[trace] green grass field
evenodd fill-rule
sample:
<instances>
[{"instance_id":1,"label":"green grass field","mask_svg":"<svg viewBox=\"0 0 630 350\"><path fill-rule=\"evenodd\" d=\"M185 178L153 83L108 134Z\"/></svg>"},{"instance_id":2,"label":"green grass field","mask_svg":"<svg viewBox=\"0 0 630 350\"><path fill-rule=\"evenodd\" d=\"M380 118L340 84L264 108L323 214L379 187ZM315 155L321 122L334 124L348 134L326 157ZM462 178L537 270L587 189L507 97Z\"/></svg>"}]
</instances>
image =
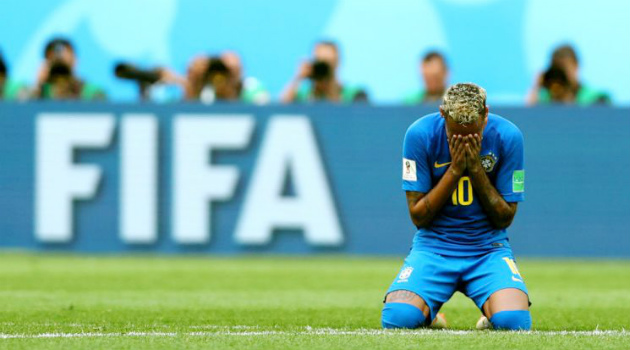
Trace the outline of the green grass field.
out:
<instances>
[{"instance_id":1,"label":"green grass field","mask_svg":"<svg viewBox=\"0 0 630 350\"><path fill-rule=\"evenodd\" d=\"M328 257L322 258L276 257L226 258L187 257L96 257L37 254L2 253L0 257L0 348L21 349L165 348L304 349L393 349L416 348L445 349L630 349L630 305L630 261L588 262L552 260L521 260L519 267L530 289L535 332L517 333L473 330L479 313L471 301L458 293L443 309L450 323L450 330L382 331L380 327L380 312L383 293L399 269L402 259Z\"/></svg>"}]
</instances>

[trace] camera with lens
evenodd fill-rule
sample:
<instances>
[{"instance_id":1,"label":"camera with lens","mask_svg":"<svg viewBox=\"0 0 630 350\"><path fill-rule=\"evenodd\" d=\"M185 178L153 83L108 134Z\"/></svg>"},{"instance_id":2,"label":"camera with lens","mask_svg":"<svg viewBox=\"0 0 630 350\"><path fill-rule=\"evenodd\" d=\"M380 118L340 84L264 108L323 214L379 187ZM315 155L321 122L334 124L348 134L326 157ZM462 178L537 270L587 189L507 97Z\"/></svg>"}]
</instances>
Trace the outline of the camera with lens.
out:
<instances>
[{"instance_id":1,"label":"camera with lens","mask_svg":"<svg viewBox=\"0 0 630 350\"><path fill-rule=\"evenodd\" d=\"M542 87L548 91L551 101L556 102L566 102L569 100L573 99L574 95L569 81L565 71L562 67L552 65L549 69L544 72L542 78Z\"/></svg>"},{"instance_id":2,"label":"camera with lens","mask_svg":"<svg viewBox=\"0 0 630 350\"><path fill-rule=\"evenodd\" d=\"M542 80L542 86L547 89L551 89L555 85L559 85L568 88L569 86L569 81L567 76L564 70L560 67L553 65L543 73Z\"/></svg>"},{"instance_id":3,"label":"camera with lens","mask_svg":"<svg viewBox=\"0 0 630 350\"><path fill-rule=\"evenodd\" d=\"M230 69L220 57L216 56L211 56L208 60L207 68L203 79L204 83L204 87L201 92L200 99L203 103L212 103L218 100L234 100L238 99L240 92L240 83L233 75Z\"/></svg>"},{"instance_id":4,"label":"camera with lens","mask_svg":"<svg viewBox=\"0 0 630 350\"><path fill-rule=\"evenodd\" d=\"M145 84L148 85L154 84L160 80L161 75L161 71L159 68L151 69L141 69L132 64L128 63L119 63L115 65L114 72L115 76L121 79L131 80L143 85Z\"/></svg>"},{"instance_id":5,"label":"camera with lens","mask_svg":"<svg viewBox=\"0 0 630 350\"><path fill-rule=\"evenodd\" d=\"M7 67L4 61L1 52L0 55L0 100L4 95L4 88L5 82L7 78Z\"/></svg>"},{"instance_id":6,"label":"camera with lens","mask_svg":"<svg viewBox=\"0 0 630 350\"><path fill-rule=\"evenodd\" d=\"M0 78L3 78L7 76L7 67L5 63L1 53L0 54Z\"/></svg>"},{"instance_id":7,"label":"camera with lens","mask_svg":"<svg viewBox=\"0 0 630 350\"><path fill-rule=\"evenodd\" d=\"M49 67L48 78L48 83L54 84L60 81L66 81L72 79L72 73L70 67L65 63L61 61L53 61Z\"/></svg>"},{"instance_id":8,"label":"camera with lens","mask_svg":"<svg viewBox=\"0 0 630 350\"><path fill-rule=\"evenodd\" d=\"M142 69L130 63L120 62L114 66L114 75L119 78L136 82L138 87L140 96L142 100L150 100L150 88L160 80L162 71L160 68L148 69Z\"/></svg>"},{"instance_id":9,"label":"camera with lens","mask_svg":"<svg viewBox=\"0 0 630 350\"><path fill-rule=\"evenodd\" d=\"M230 73L229 69L225 64L219 57L213 56L208 59L208 67L205 73L204 78L205 83L213 86L222 84L223 83L230 78Z\"/></svg>"},{"instance_id":10,"label":"camera with lens","mask_svg":"<svg viewBox=\"0 0 630 350\"><path fill-rule=\"evenodd\" d=\"M314 81L321 81L328 80L332 79L334 74L332 66L328 62L321 60L316 60L311 63L311 73L308 78Z\"/></svg>"}]
</instances>

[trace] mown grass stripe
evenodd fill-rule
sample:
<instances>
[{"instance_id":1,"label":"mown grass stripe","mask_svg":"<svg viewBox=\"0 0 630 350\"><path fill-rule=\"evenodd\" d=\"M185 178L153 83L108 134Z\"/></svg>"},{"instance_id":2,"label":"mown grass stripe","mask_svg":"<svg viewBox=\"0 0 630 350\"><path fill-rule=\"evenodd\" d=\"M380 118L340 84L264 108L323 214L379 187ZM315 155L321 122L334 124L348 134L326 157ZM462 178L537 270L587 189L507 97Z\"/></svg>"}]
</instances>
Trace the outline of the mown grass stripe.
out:
<instances>
[{"instance_id":1,"label":"mown grass stripe","mask_svg":"<svg viewBox=\"0 0 630 350\"><path fill-rule=\"evenodd\" d=\"M362 329L353 330L333 329L321 328L323 329L310 329L302 331L279 331L271 330L249 331L235 330L227 329L222 331L208 332L110 332L56 333L24 334L0 334L0 339L23 339L46 338L79 338L102 337L161 337L194 336L208 337L219 336L264 336L287 335L299 336L304 335L351 335L400 336L431 336L452 335L461 336L487 334L487 335L496 334L512 334L516 336L585 336L618 337L626 337L630 336L630 332L622 330L566 331L522 331L510 333L505 332L495 333L491 331L445 330L384 330Z\"/></svg>"}]
</instances>

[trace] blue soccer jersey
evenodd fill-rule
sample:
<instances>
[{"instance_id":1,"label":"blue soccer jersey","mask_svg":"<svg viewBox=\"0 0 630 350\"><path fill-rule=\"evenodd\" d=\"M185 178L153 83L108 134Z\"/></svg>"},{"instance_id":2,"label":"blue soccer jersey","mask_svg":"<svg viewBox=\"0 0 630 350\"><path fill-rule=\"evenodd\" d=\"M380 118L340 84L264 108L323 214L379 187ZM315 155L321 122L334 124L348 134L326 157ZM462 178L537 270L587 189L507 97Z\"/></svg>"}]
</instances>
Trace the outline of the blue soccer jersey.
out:
<instances>
[{"instance_id":1,"label":"blue soccer jersey","mask_svg":"<svg viewBox=\"0 0 630 350\"><path fill-rule=\"evenodd\" d=\"M494 228L484 211L473 189L471 180L465 171L460 179L455 191L428 227L419 229L414 237L413 248L451 256L470 256L482 254L496 248L509 247L506 230ZM445 121L438 112L421 117L409 127L405 136L403 150L403 190L427 193L438 183L450 165L451 160L445 127ZM482 165L492 184L507 202L519 202L524 200L524 170L523 137L519 129L511 122L497 115L489 114L487 124L484 130L480 156Z\"/></svg>"}]
</instances>

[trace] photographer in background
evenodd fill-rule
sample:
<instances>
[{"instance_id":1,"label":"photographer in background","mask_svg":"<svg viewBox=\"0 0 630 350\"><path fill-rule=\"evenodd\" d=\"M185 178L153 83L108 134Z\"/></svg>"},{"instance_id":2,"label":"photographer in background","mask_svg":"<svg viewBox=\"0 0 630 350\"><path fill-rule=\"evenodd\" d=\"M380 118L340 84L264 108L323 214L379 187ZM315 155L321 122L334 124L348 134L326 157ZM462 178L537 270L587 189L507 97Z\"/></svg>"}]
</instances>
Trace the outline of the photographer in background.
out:
<instances>
[{"instance_id":1,"label":"photographer in background","mask_svg":"<svg viewBox=\"0 0 630 350\"><path fill-rule=\"evenodd\" d=\"M25 100L28 96L28 91L25 85L19 83L8 78L9 73L8 68L1 53L0 54L0 100L10 101L19 100Z\"/></svg>"},{"instance_id":2,"label":"photographer in background","mask_svg":"<svg viewBox=\"0 0 630 350\"><path fill-rule=\"evenodd\" d=\"M572 96L571 100L563 102L584 106L596 104L610 104L611 100L608 94L602 91L598 90L586 85L579 80L579 62L577 54L574 48L569 45L563 45L558 47L553 51L549 70L545 71L549 72L553 69L559 69L563 71L567 79L570 92L565 98ZM551 95L551 91L544 85L544 77L546 72L537 77L536 81L527 99L528 104L532 105L537 104L544 104L556 102Z\"/></svg>"},{"instance_id":3,"label":"photographer in background","mask_svg":"<svg viewBox=\"0 0 630 350\"><path fill-rule=\"evenodd\" d=\"M96 86L82 80L75 75L76 58L75 49L69 40L61 38L55 38L48 42L44 50L44 60L38 74L36 87L32 94L34 98L42 99L65 100L104 100L105 96L104 92Z\"/></svg>"},{"instance_id":4,"label":"photographer in background","mask_svg":"<svg viewBox=\"0 0 630 350\"><path fill-rule=\"evenodd\" d=\"M420 74L424 84L424 88L409 95L404 100L404 104L409 105L414 105L426 103L440 103L447 88L448 84L449 69L444 55L436 51L430 51L422 57L420 64Z\"/></svg>"},{"instance_id":5,"label":"photographer in background","mask_svg":"<svg viewBox=\"0 0 630 350\"><path fill-rule=\"evenodd\" d=\"M285 103L322 101L347 103L358 102L367 102L368 97L365 91L357 88L353 88L342 84L338 81L337 72L339 64L339 51L338 47L334 42L326 41L320 41L314 46L312 62L302 62L294 78L288 85L281 97L281 101Z\"/></svg>"},{"instance_id":6,"label":"photographer in background","mask_svg":"<svg viewBox=\"0 0 630 350\"><path fill-rule=\"evenodd\" d=\"M210 57L202 55L193 58L187 70L187 74L185 78L181 79L186 100L198 100L207 104L213 103L216 101L238 101L249 104L255 104L260 105L269 103L270 99L270 95L256 78L250 77L243 77L243 68L240 56L235 51L225 51L219 56Z\"/></svg>"}]
</instances>

